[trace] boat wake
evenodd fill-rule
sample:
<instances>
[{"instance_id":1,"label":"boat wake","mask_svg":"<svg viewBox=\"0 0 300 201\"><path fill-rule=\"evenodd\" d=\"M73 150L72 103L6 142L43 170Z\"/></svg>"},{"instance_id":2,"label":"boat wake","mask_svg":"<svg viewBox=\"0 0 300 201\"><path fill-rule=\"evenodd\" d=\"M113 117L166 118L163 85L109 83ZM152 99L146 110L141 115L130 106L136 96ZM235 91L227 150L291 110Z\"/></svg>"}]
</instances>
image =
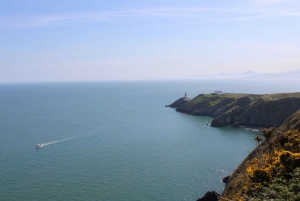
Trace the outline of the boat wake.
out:
<instances>
[{"instance_id":1,"label":"boat wake","mask_svg":"<svg viewBox=\"0 0 300 201\"><path fill-rule=\"evenodd\" d=\"M70 137L66 138L58 140L51 141L39 144L36 145L37 150L39 148L40 148L50 145L63 142L71 140L78 138L79 137Z\"/></svg>"}]
</instances>

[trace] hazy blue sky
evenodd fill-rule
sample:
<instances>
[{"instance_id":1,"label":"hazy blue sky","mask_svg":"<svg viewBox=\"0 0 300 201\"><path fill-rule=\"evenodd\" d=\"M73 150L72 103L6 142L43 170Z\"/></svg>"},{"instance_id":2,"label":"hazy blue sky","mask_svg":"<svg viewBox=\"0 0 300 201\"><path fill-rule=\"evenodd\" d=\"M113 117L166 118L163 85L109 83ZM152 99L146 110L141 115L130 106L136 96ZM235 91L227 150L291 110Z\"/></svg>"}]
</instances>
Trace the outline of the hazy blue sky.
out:
<instances>
[{"instance_id":1,"label":"hazy blue sky","mask_svg":"<svg viewBox=\"0 0 300 201\"><path fill-rule=\"evenodd\" d=\"M262 73L300 70L300 0L166 0L145 0L141 1L125 0L12 0L0 0L0 82L82 81L95 80L126 80L149 79L181 79L188 78L193 75L202 75L226 72L241 72L249 70Z\"/></svg>"}]
</instances>

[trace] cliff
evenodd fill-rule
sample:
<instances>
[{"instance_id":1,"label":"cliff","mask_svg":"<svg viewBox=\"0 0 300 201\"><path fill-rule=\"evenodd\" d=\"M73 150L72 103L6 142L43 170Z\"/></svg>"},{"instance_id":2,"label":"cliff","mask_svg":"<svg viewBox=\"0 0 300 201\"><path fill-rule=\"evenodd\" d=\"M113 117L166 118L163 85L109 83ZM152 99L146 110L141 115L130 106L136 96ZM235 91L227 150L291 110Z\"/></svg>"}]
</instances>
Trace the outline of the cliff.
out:
<instances>
[{"instance_id":1,"label":"cliff","mask_svg":"<svg viewBox=\"0 0 300 201\"><path fill-rule=\"evenodd\" d=\"M189 101L185 101L184 98L180 98L173 103L169 105L168 106L172 108L177 108L182 105L188 102Z\"/></svg>"},{"instance_id":2,"label":"cliff","mask_svg":"<svg viewBox=\"0 0 300 201\"><path fill-rule=\"evenodd\" d=\"M229 125L238 126L261 127L274 127L278 128L282 123L300 108L300 93L290 93L268 94L263 95L241 94L231 94L201 94L189 101L185 101L181 98L168 106L176 108L176 111L192 115L206 116L210 116L214 118L211 123L211 127L220 127Z\"/></svg>"},{"instance_id":3,"label":"cliff","mask_svg":"<svg viewBox=\"0 0 300 201\"><path fill-rule=\"evenodd\" d=\"M284 132L286 132L290 130L299 130L300 132L300 110L299 110L295 113L282 124L279 129Z\"/></svg>"},{"instance_id":4,"label":"cliff","mask_svg":"<svg viewBox=\"0 0 300 201\"><path fill-rule=\"evenodd\" d=\"M253 139L258 141L258 145L242 162L230 176L224 178L226 185L222 195L212 192L207 192L200 200L209 200L213 201L220 200L224 201L231 200L237 200L241 201L251 200L255 201L262 200L300 200L300 101L300 93L282 93L278 94L255 95L243 94L219 94L215 95L209 94L201 94L186 103L181 100L175 101L172 105L177 111L192 115L199 115L210 116L214 118L211 125L217 127L230 125L237 126L271 127L263 130L264 141L259 144L262 138L258 136Z\"/></svg>"},{"instance_id":5,"label":"cliff","mask_svg":"<svg viewBox=\"0 0 300 201\"><path fill-rule=\"evenodd\" d=\"M299 130L300 126L300 110L298 110L277 129L273 128L266 129L262 132L266 139L250 153L231 175L228 180L222 195L219 198L219 200L269 200L273 199L280 200L300 200L300 134Z\"/></svg>"}]
</instances>

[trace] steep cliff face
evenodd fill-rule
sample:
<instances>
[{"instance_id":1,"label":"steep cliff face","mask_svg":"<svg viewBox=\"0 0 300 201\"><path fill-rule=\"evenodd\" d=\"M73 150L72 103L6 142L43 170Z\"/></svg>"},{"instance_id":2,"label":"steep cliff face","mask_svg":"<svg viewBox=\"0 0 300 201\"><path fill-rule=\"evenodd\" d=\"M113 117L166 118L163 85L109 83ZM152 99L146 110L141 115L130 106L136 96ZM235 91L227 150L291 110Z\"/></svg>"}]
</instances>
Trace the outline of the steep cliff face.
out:
<instances>
[{"instance_id":1,"label":"steep cliff face","mask_svg":"<svg viewBox=\"0 0 300 201\"><path fill-rule=\"evenodd\" d=\"M180 106L176 109L177 111L189 114L203 116L210 116L214 117L218 116L222 114L226 111L232 107L230 104L234 102L234 99L230 98L227 98L220 100L220 102L216 104L212 104L207 100L202 101L194 104L189 102Z\"/></svg>"},{"instance_id":2,"label":"steep cliff face","mask_svg":"<svg viewBox=\"0 0 300 201\"><path fill-rule=\"evenodd\" d=\"M300 99L298 98L284 98L282 99L277 100L265 101L261 100L256 102L243 113L239 119L240 124L243 125L252 126L267 127L271 127L273 126L278 127L294 113L298 110L300 109Z\"/></svg>"},{"instance_id":3,"label":"steep cliff face","mask_svg":"<svg viewBox=\"0 0 300 201\"><path fill-rule=\"evenodd\" d=\"M257 95L243 94L221 94L217 95L207 94L201 94L190 101L186 102L180 99L171 104L170 107L176 107L176 111L192 115L205 116L210 116L214 118L211 123L211 127L220 127L229 125L240 126L238 125L254 127L278 127L295 112L300 109L300 93L287 93L285 94Z\"/></svg>"},{"instance_id":4,"label":"steep cliff face","mask_svg":"<svg viewBox=\"0 0 300 201\"><path fill-rule=\"evenodd\" d=\"M285 200L296 200L300 199L299 195L300 183L299 174L296 174L300 167L300 131L300 110L298 110L277 129L273 128L264 131L265 140L251 152L230 176L226 184L226 186L219 200L272 200L270 199L281 200L284 196ZM276 105L277 103L271 103Z\"/></svg>"},{"instance_id":5,"label":"steep cliff face","mask_svg":"<svg viewBox=\"0 0 300 201\"><path fill-rule=\"evenodd\" d=\"M214 117L211 126L219 127L229 125L257 126L262 127L274 127L267 130L264 128L264 136L267 138L249 154L230 176L226 178L226 186L221 196L215 194L212 200L264 200L264 196L273 199L281 200L288 197L300 199L299 191L300 187L300 131L300 115L300 93L286 93L284 94L259 95L239 94L225 94L219 95L205 94L201 94L190 101L184 102L180 99L171 104L177 111L193 115L206 115ZM198 200L206 200L212 192L209 192ZM255 140L259 139L261 137L256 137Z\"/></svg>"},{"instance_id":6,"label":"steep cliff face","mask_svg":"<svg viewBox=\"0 0 300 201\"><path fill-rule=\"evenodd\" d=\"M300 131L300 110L299 110L295 113L282 124L279 129L284 132L287 132L289 130L296 130L296 129Z\"/></svg>"},{"instance_id":7,"label":"steep cliff face","mask_svg":"<svg viewBox=\"0 0 300 201\"><path fill-rule=\"evenodd\" d=\"M183 99L185 98L180 98L173 103L169 105L168 106L172 108L177 108L182 105L188 102Z\"/></svg>"}]
</instances>

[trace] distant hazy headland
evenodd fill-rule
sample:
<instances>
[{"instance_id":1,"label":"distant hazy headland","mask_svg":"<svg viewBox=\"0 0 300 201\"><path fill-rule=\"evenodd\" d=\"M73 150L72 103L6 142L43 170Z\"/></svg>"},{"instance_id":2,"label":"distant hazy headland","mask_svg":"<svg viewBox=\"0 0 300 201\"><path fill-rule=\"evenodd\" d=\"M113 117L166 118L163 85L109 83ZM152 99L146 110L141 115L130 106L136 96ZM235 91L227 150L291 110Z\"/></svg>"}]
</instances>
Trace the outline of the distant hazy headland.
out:
<instances>
[{"instance_id":1,"label":"distant hazy headland","mask_svg":"<svg viewBox=\"0 0 300 201\"><path fill-rule=\"evenodd\" d=\"M247 71L239 73L222 73L211 75L191 75L190 78L197 78L206 79L283 79L300 78L300 70L294 70L296 71L291 71L280 73L260 73L252 71Z\"/></svg>"}]
</instances>

